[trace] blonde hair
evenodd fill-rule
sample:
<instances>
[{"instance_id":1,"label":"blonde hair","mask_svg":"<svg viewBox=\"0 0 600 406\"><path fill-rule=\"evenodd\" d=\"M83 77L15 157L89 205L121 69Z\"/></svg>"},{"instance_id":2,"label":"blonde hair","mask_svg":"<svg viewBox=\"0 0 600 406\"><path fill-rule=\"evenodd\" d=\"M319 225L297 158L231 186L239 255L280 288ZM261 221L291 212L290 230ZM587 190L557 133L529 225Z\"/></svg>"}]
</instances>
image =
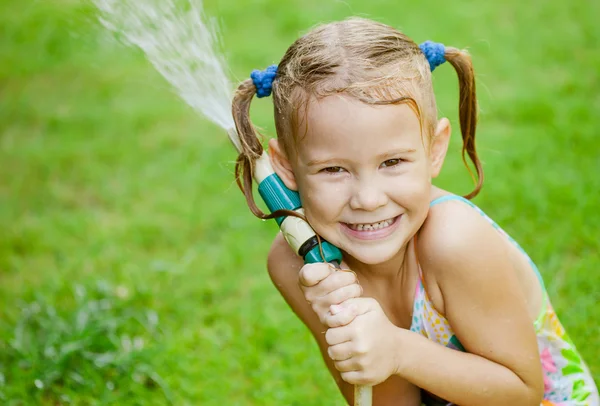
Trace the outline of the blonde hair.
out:
<instances>
[{"instance_id":1,"label":"blonde hair","mask_svg":"<svg viewBox=\"0 0 600 406\"><path fill-rule=\"evenodd\" d=\"M390 26L370 20L356 17L342 21L320 25L294 42L288 49L278 66L278 71L272 86L275 122L278 138L288 156L292 152L298 136L295 131L301 121L300 112L306 112L311 98L322 98L335 94L342 94L373 105L408 103L418 116L424 133L431 136L437 120L437 110L433 89L429 64L419 46L407 36ZM456 70L459 81L459 119L463 142L462 155L465 165L476 181L475 189L464 197L469 199L477 195L483 185L483 170L475 149L475 134L477 118L477 107L474 74L470 57L466 52L450 47L445 47L445 58ZM243 148L236 163L236 179L240 188L244 193L251 211L260 218L271 218L276 215L266 215L256 206L252 194L252 173L253 163L264 151L249 115L250 104L256 91L253 81L249 79L241 83L234 96L232 110L235 123ZM467 154L476 168L476 180L466 161Z\"/></svg>"}]
</instances>

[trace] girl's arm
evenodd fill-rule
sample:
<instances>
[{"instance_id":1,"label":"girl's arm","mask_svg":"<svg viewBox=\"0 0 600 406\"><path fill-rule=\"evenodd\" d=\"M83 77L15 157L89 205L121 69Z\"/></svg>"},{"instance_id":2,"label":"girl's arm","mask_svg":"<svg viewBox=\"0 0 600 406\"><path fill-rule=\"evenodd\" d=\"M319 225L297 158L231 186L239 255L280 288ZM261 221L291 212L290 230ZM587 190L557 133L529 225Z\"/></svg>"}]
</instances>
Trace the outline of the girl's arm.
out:
<instances>
[{"instance_id":1,"label":"girl's arm","mask_svg":"<svg viewBox=\"0 0 600 406\"><path fill-rule=\"evenodd\" d=\"M349 405L353 403L354 390L352 385L342 380L340 374L334 366L332 361L327 352L328 345L325 340L325 334L327 327L320 322L316 314L305 299L298 283L298 274L303 265L302 261L289 247L281 235L278 235L271 248L268 259L268 270L272 281L294 312L310 330L318 344L323 358L330 372ZM373 390L373 406L420 406L420 394L419 389L398 376L392 376Z\"/></svg>"},{"instance_id":2,"label":"girl's arm","mask_svg":"<svg viewBox=\"0 0 600 406\"><path fill-rule=\"evenodd\" d=\"M543 380L536 336L526 297L509 254L510 247L504 237L477 212L462 202L448 202L432 210L420 234L417 247L424 274L432 276L443 299L443 311L455 334L468 353L448 349L415 334L404 335L403 347L411 349L402 353L397 373L416 385L461 406L476 405L540 405L543 394Z\"/></svg>"}]
</instances>

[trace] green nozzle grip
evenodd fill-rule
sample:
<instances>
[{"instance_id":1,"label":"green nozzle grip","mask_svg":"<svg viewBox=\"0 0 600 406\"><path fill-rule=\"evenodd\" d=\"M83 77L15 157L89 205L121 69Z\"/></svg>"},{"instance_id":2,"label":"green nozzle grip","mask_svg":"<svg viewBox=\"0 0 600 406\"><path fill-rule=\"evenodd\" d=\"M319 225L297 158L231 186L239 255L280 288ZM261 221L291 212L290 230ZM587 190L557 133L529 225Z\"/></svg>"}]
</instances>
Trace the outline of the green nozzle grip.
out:
<instances>
[{"instance_id":1,"label":"green nozzle grip","mask_svg":"<svg viewBox=\"0 0 600 406\"><path fill-rule=\"evenodd\" d=\"M260 183L258 187L258 191L271 213L281 209L294 210L301 208L301 201L298 193L287 188L277 174L271 174ZM276 220L279 226L285 217L280 217L279 216Z\"/></svg>"},{"instance_id":2,"label":"green nozzle grip","mask_svg":"<svg viewBox=\"0 0 600 406\"><path fill-rule=\"evenodd\" d=\"M330 243L326 241L322 241L322 244L321 244L325 261L324 262L318 245L310 250L304 257L304 262L307 263L330 262L337 262L337 264L340 264L342 260L342 254L340 250L336 247Z\"/></svg>"}]
</instances>

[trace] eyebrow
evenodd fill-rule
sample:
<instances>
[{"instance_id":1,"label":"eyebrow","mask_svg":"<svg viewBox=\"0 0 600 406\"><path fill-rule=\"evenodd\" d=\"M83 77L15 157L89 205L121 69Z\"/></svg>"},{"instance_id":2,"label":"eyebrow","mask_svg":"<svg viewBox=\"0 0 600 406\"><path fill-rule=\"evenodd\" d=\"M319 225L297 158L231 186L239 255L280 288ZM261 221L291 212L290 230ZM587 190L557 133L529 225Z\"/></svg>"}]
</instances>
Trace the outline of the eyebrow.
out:
<instances>
[{"instance_id":1,"label":"eyebrow","mask_svg":"<svg viewBox=\"0 0 600 406\"><path fill-rule=\"evenodd\" d=\"M408 154L415 153L417 149L406 148L408 149L403 148L399 149L395 149L384 153L377 156L377 160L384 161L391 158L395 157L400 154ZM313 159L308 162L306 166L315 166L326 165L334 163L343 163L348 160L342 159L332 158L330 159L326 159L322 160L318 159Z\"/></svg>"}]
</instances>

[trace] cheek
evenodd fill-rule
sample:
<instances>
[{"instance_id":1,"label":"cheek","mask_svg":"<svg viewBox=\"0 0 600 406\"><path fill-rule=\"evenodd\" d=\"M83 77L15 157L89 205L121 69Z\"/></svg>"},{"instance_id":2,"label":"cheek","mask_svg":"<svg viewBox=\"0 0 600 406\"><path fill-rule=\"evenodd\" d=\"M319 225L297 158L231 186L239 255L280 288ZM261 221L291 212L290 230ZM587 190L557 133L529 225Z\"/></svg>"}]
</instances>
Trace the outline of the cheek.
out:
<instances>
[{"instance_id":1,"label":"cheek","mask_svg":"<svg viewBox=\"0 0 600 406\"><path fill-rule=\"evenodd\" d=\"M398 204L419 217L427 210L429 203L431 191L431 179L421 167L419 170L413 170L401 177L392 183L391 187L387 189L390 197Z\"/></svg>"},{"instance_id":2,"label":"cheek","mask_svg":"<svg viewBox=\"0 0 600 406\"><path fill-rule=\"evenodd\" d=\"M427 185L431 184L431 165L429 161L426 157L421 158L418 163L418 164L414 171L415 179L418 179L423 185Z\"/></svg>"},{"instance_id":3,"label":"cheek","mask_svg":"<svg viewBox=\"0 0 600 406\"><path fill-rule=\"evenodd\" d=\"M319 182L315 180L304 180L299 186L300 197L307 216L311 222L316 219L320 219L316 223L334 219L341 211L344 206L347 199L345 197L346 193L343 186L333 184L326 182Z\"/></svg>"}]
</instances>

